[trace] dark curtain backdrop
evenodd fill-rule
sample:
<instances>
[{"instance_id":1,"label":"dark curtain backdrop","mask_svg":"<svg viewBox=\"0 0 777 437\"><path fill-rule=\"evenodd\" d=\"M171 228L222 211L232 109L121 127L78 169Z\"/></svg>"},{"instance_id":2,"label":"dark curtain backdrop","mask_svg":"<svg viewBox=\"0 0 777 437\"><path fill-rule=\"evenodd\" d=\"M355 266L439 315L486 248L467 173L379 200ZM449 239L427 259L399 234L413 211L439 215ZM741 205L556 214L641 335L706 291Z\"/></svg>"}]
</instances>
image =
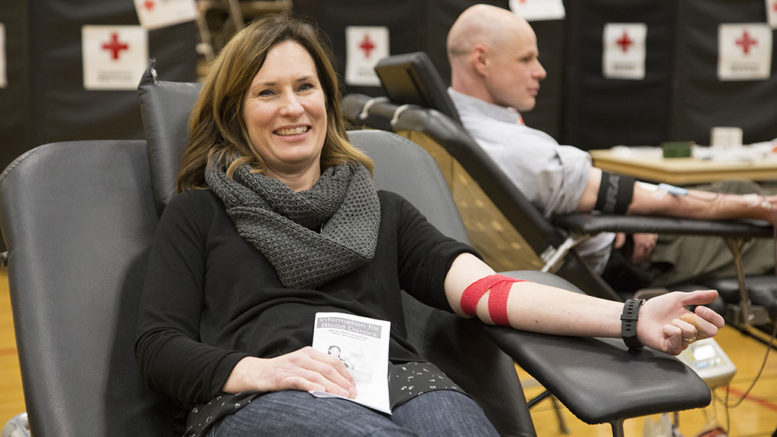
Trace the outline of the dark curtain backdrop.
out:
<instances>
[{"instance_id":1,"label":"dark curtain backdrop","mask_svg":"<svg viewBox=\"0 0 777 437\"><path fill-rule=\"evenodd\" d=\"M88 0L77 2L62 0L15 0L0 2L0 22L5 23L8 73L8 86L0 91L0 168L4 168L18 155L35 146L50 142L68 140L143 138L143 131L137 98L135 90L107 91L86 90L83 86L81 31L82 25L138 25L138 20L132 0ZM196 80L196 28L194 21L148 31L149 56L157 59L157 67L160 79L190 81Z\"/></svg>"},{"instance_id":2,"label":"dark curtain backdrop","mask_svg":"<svg viewBox=\"0 0 777 437\"><path fill-rule=\"evenodd\" d=\"M719 23L766 22L764 0L565 0L566 16L563 20L533 21L531 25L537 34L541 60L548 73L539 95L536 109L524 115L527 124L550 134L562 143L588 149L609 147L615 145L657 145L665 141L692 141L708 145L710 128L714 126L740 126L746 143L769 140L777 137L777 83L775 59L772 59L772 76L769 80L721 81L717 78L717 33ZM460 12L475 2L462 0L369 0L356 2L345 0L295 0L294 12L314 19L332 40L338 71L345 74L345 27L349 25L387 26L390 31L390 53L397 54L421 50L427 52L445 81L449 81L449 68L445 54L445 41L448 29ZM605 79L602 73L602 34L605 23L645 23L647 27L645 78L641 80ZM382 96L380 87L348 87L346 91ZM484 2L507 8L508 1ZM773 57L777 53L777 42L773 42Z\"/></svg>"}]
</instances>

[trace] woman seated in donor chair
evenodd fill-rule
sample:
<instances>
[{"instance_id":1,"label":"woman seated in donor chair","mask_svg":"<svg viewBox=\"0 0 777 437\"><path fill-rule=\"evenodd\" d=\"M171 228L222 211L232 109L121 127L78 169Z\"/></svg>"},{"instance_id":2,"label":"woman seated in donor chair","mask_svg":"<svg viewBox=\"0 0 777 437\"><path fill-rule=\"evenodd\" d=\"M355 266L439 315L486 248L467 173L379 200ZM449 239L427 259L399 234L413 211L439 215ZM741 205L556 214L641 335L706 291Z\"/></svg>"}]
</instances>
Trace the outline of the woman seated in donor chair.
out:
<instances>
[{"instance_id":1,"label":"woman seated in donor chair","mask_svg":"<svg viewBox=\"0 0 777 437\"><path fill-rule=\"evenodd\" d=\"M190 118L190 137L179 168L178 193L164 210L150 254L139 319L136 353L146 383L188 409L185 435L233 436L382 435L467 436L498 435L478 405L406 341L399 290L404 289L426 304L486 323L558 335L620 337L623 304L498 275L470 247L441 234L407 201L392 192L376 191L371 181L372 161L348 142L339 107L339 87L331 58L313 26L284 14L255 20L230 41L212 64ZM357 397L355 381L342 359L311 347L314 318L318 312L337 312L390 321L389 359L391 415L343 399ZM724 319L704 306L716 298L714 289L685 293L669 293L628 308L638 316L632 346L639 344L678 355L692 340L715 335ZM442 387L420 380L411 391L399 389L418 370L449 382ZM308 391L324 391L341 397L317 398ZM693 314L685 306L697 306Z\"/></svg>"}]
</instances>

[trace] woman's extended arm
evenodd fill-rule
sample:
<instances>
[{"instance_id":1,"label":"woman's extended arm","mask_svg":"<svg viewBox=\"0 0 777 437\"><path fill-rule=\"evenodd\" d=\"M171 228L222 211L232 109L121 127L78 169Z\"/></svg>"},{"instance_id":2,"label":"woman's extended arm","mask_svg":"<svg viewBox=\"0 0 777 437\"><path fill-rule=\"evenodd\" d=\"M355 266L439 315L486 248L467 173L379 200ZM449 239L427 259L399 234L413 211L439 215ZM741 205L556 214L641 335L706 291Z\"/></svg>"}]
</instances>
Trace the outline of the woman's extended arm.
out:
<instances>
[{"instance_id":1,"label":"woman's extended arm","mask_svg":"<svg viewBox=\"0 0 777 437\"><path fill-rule=\"evenodd\" d=\"M558 335L619 337L621 332L621 316L623 303L594 297L532 282L515 282L511 287L507 305L508 318L512 328ZM712 310L702 306L696 308L696 326L680 319L685 314L690 313L684 306L705 304L714 300L718 293L713 290L703 290L688 293L682 292L670 293L651 299L640 307L637 336L643 344L658 350L674 354L680 353L687 345L682 338L704 338L714 336L724 324L723 318ZM458 256L451 266L445 280L445 293L450 305L458 315L465 315L461 308L461 297L466 287L482 277L495 273L492 269L476 257L466 253ZM477 303L477 316L486 323L493 323L489 315L488 302L490 292L486 293Z\"/></svg>"}]
</instances>

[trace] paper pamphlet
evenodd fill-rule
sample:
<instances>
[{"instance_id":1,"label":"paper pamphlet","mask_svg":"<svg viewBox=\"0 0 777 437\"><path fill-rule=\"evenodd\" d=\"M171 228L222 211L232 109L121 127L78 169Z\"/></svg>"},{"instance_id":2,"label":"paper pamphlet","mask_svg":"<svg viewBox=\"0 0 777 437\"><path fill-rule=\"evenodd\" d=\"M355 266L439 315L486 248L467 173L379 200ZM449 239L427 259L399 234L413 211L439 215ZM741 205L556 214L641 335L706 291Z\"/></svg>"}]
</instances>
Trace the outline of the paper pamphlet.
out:
<instances>
[{"instance_id":1,"label":"paper pamphlet","mask_svg":"<svg viewBox=\"0 0 777 437\"><path fill-rule=\"evenodd\" d=\"M319 351L334 355L342 360L355 380L358 393L354 400L324 392L310 391L315 397L338 397L352 401L385 413L391 414L389 401L388 384L388 355L390 328L390 322L342 313L329 312L316 314L312 347Z\"/></svg>"}]
</instances>

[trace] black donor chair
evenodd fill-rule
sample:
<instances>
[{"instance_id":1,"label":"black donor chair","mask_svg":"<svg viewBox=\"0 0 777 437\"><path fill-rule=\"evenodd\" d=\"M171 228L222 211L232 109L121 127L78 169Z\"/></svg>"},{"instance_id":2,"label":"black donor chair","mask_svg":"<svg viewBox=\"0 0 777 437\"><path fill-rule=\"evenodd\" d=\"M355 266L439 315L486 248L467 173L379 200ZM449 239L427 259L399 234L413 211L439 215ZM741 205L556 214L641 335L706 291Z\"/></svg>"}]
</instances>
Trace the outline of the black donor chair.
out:
<instances>
[{"instance_id":1,"label":"black donor chair","mask_svg":"<svg viewBox=\"0 0 777 437\"><path fill-rule=\"evenodd\" d=\"M346 117L354 125L400 132L422 132L439 145L461 165L544 263L542 270L556 273L592 295L617 300L634 291L615 290L581 260L573 247L598 232L655 233L717 236L725 239L732 251L739 270L739 276L730 280L706 281L701 284L677 284L673 289L686 290L701 288L716 288L722 295L712 307L725 316L729 324L742 327L766 324L770 319L767 307L773 312L777 311L777 284L773 276L753 278L754 286L748 287L740 265L740 247L750 238L772 238L773 226L749 221L712 221L659 217L582 214L570 214L550 220L544 217L465 130L443 81L430 59L423 51L385 57L374 67L386 95L378 98L354 93L344 97L343 106Z\"/></svg>"},{"instance_id":2,"label":"black donor chair","mask_svg":"<svg viewBox=\"0 0 777 437\"><path fill-rule=\"evenodd\" d=\"M179 135L198 92L198 86L157 81L149 69L140 85L140 97L147 134L147 141L76 141L39 146L18 158L0 176L0 226L7 245L11 296L29 425L34 436L168 436L178 409L168 400L145 389L132 354L138 299L145 268L145 259L160 213L172 194L176 163L185 142L185 135ZM504 436L536 436L513 364L513 359L543 383L579 417L589 423L612 422L614 435L622 435L622 421L630 417L704 406L711 400L708 386L675 357L649 350L629 354L620 340L569 338L519 332L504 328L493 328L427 307L408 297L406 315L413 342L473 395ZM432 158L418 146L394 134L377 131L351 131L350 139L376 161L375 182L379 188L397 191L409 199L446 234L465 241L467 237L444 180ZM575 289L571 284L551 274L522 271L508 274Z\"/></svg>"}]
</instances>

